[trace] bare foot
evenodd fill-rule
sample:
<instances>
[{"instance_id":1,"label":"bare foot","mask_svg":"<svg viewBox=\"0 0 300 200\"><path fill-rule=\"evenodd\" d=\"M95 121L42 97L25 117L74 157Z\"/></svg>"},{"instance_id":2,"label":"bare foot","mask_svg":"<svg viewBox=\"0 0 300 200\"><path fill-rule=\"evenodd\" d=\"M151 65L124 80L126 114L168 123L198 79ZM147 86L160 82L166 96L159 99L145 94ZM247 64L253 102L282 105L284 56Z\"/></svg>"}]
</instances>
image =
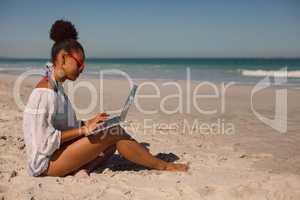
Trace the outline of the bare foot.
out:
<instances>
[{"instance_id":1,"label":"bare foot","mask_svg":"<svg viewBox=\"0 0 300 200\"><path fill-rule=\"evenodd\" d=\"M189 167L188 164L180 164L172 163L168 163L165 169L165 170L170 171L181 171L185 172L188 171Z\"/></svg>"},{"instance_id":2,"label":"bare foot","mask_svg":"<svg viewBox=\"0 0 300 200\"><path fill-rule=\"evenodd\" d=\"M89 174L87 170L85 169L81 169L83 170L79 170L79 171L75 173L75 176L81 178L85 178L89 177Z\"/></svg>"}]
</instances>

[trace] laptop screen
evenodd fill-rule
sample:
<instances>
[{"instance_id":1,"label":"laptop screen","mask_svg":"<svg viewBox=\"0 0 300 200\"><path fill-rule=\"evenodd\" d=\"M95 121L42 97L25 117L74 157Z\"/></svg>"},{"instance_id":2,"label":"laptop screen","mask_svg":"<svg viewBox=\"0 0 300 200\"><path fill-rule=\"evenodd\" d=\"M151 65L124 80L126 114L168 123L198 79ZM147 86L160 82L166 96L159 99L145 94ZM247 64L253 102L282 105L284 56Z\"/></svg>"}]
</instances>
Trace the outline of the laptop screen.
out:
<instances>
[{"instance_id":1,"label":"laptop screen","mask_svg":"<svg viewBox=\"0 0 300 200\"><path fill-rule=\"evenodd\" d=\"M121 122L122 121L124 121L126 117L128 111L131 104L133 103L136 92L138 86L135 84L134 84L125 103L122 111L120 115Z\"/></svg>"}]
</instances>

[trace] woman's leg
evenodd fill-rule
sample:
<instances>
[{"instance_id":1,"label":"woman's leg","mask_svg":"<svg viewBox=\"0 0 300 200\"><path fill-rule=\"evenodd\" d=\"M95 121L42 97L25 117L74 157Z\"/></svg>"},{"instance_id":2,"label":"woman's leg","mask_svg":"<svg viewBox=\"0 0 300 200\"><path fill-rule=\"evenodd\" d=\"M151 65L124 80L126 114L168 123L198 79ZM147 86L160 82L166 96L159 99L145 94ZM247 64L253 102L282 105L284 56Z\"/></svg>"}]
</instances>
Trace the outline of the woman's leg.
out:
<instances>
[{"instance_id":1,"label":"woman's leg","mask_svg":"<svg viewBox=\"0 0 300 200\"><path fill-rule=\"evenodd\" d=\"M82 171L84 175L88 175L89 173L93 171L99 166L109 159L116 151L116 145L112 145L109 147L104 151L99 154L96 159L95 159L83 166L79 169L78 170L73 172L75 176L75 172L76 174L80 171ZM85 136L81 136L81 137L73 139L67 142L63 143L60 150L62 150L64 149L71 144L76 141L84 137Z\"/></svg>"},{"instance_id":2,"label":"woman's leg","mask_svg":"<svg viewBox=\"0 0 300 200\"><path fill-rule=\"evenodd\" d=\"M181 164L169 163L158 158L154 156L141 145L134 140L129 140L124 139L117 141L116 146L118 151L122 156L128 160L146 167L152 169L162 170L175 171L187 171L189 167L185 164Z\"/></svg>"},{"instance_id":3,"label":"woman's leg","mask_svg":"<svg viewBox=\"0 0 300 200\"><path fill-rule=\"evenodd\" d=\"M109 134L103 133L87 137L84 137L76 141L65 148L57 150L53 155L48 168L44 175L55 176L64 176L79 169L83 166L92 161L96 159L99 154L107 149L110 145L116 145L117 150L122 156L131 161L149 168L161 170L183 171L187 171L187 165L181 164L168 163L153 156L141 145L129 136L125 134ZM120 131L123 132L123 129Z\"/></svg>"},{"instance_id":4,"label":"woman's leg","mask_svg":"<svg viewBox=\"0 0 300 200\"><path fill-rule=\"evenodd\" d=\"M95 170L96 169L101 165L105 163L116 151L116 145L112 145L109 147L104 151L100 153L96 159L88 163L80 168L79 170L83 170L88 174Z\"/></svg>"},{"instance_id":5,"label":"woman's leg","mask_svg":"<svg viewBox=\"0 0 300 200\"><path fill-rule=\"evenodd\" d=\"M68 145L65 145L61 148L54 152L49 163L48 169L42 175L55 176L64 176L77 171L85 165L96 159L100 153L105 151L106 149L115 144L118 139L125 138L125 136L112 135L103 133L99 133L99 134L86 137L83 137Z\"/></svg>"}]
</instances>

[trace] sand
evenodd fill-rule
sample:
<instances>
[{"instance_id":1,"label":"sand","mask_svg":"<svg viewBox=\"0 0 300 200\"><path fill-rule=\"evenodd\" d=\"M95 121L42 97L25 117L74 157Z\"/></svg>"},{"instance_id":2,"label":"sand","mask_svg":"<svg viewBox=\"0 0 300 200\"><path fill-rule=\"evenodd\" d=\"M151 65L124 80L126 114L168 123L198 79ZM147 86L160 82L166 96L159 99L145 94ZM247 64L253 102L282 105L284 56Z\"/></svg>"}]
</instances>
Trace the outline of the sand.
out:
<instances>
[{"instance_id":1,"label":"sand","mask_svg":"<svg viewBox=\"0 0 300 200\"><path fill-rule=\"evenodd\" d=\"M215 114L200 114L192 105L188 114L187 107L193 103L184 96L183 101L183 113L166 114L160 110L154 114L145 114L136 107L132 108L129 113L127 126L128 132L154 154L169 161L190 162L190 169L187 173L171 172L148 170L127 161L117 154L113 156L109 162L99 168L88 177L68 176L63 178L51 177L36 178L28 176L26 169L25 150L22 128L22 110L18 108L13 96L13 88L17 75L11 74L0 74L0 191L0 199L73 199L211 199L231 199L300 199L300 114L300 96L299 89L288 88L288 128L286 133L280 133L262 122L253 114L250 104L251 85L236 85L229 87L224 97L226 101L223 114L221 99L200 99L197 104L203 109L218 110ZM88 114L78 113L79 118L88 118L101 111L108 111L113 108L120 108L128 93L128 83L123 80L105 80L104 103L97 99L97 105L103 105L103 110L99 106ZM273 87L256 94L254 100L255 108L262 114L270 118L274 115L274 95L277 88ZM175 87L164 85L168 80L157 80L153 82L159 86L161 97L141 100L140 105L145 109L152 109L159 108L160 103L167 94L172 94L177 91ZM184 125L188 123L192 125L196 119L201 124L211 124L220 122L220 128L224 124L226 131L231 124L234 129L225 134L223 130L198 130L196 126L193 130L184 129ZM89 105L90 95L81 87L72 100L77 108L84 108ZM25 103L36 82L36 78L27 79L22 85L21 96ZM175 99L170 99L165 102L165 107L170 110L175 108L179 101ZM139 94L154 94L155 90L151 87L144 87ZM183 89L183 96L188 93L185 81L175 81ZM75 83L85 80L99 87L99 81L83 77ZM212 91L208 88L200 88L203 93ZM190 87L195 88L198 83L193 81ZM144 80L138 80L138 84L143 84Z\"/></svg>"}]
</instances>

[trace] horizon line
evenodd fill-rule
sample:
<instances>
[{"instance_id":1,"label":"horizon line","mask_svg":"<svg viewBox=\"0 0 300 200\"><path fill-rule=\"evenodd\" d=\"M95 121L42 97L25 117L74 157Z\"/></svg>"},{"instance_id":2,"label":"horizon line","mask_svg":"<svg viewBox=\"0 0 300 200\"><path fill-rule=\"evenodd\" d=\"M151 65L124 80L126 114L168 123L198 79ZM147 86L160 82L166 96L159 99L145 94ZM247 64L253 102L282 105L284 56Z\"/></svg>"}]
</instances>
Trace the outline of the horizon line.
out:
<instances>
[{"instance_id":1,"label":"horizon line","mask_svg":"<svg viewBox=\"0 0 300 200\"><path fill-rule=\"evenodd\" d=\"M231 57L227 56L223 57L191 57L183 56L185 57L174 56L171 57L86 57L86 60L93 59L300 59L300 55L299 57L279 56L261 57L258 56L240 57ZM40 59L45 60L49 59L50 61L50 58L42 57L4 57L0 56L0 59L26 59Z\"/></svg>"}]
</instances>

